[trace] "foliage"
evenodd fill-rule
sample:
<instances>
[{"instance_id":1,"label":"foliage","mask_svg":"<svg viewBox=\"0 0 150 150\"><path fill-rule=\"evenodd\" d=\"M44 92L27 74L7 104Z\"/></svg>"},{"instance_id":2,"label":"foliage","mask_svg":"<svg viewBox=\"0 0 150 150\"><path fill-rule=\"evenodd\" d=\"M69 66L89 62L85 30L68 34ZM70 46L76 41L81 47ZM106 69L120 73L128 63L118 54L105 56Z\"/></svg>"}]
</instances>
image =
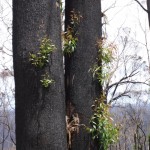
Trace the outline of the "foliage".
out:
<instances>
[{"instance_id":1,"label":"foliage","mask_svg":"<svg viewBox=\"0 0 150 150\"><path fill-rule=\"evenodd\" d=\"M97 62L98 63L94 64L93 68L91 70L93 74L93 77L96 77L101 85L105 85L103 84L108 80L111 75L111 65L110 65L115 58L113 56L115 49L116 51L116 46L112 43L107 42L107 40L105 39L101 39L97 41L98 49L99 49L98 53Z\"/></svg>"},{"instance_id":2,"label":"foliage","mask_svg":"<svg viewBox=\"0 0 150 150\"><path fill-rule=\"evenodd\" d=\"M75 48L76 48L78 39L77 37L78 31L77 33L77 28L79 24L82 17L80 14L81 13L75 13L73 10L71 13L71 19L70 26L68 26L67 30L64 35L64 44L63 49L65 54L69 54L69 55L74 52Z\"/></svg>"},{"instance_id":3,"label":"foliage","mask_svg":"<svg viewBox=\"0 0 150 150\"><path fill-rule=\"evenodd\" d=\"M113 125L111 116L109 110L109 106L103 102L99 102L101 103L98 103L94 113L92 117L91 118L90 122L91 128L88 128L88 132L89 131L91 135L93 140L97 143L98 147L99 150L107 150L110 144L117 142L119 133L119 127L118 127L115 125Z\"/></svg>"},{"instance_id":4,"label":"foliage","mask_svg":"<svg viewBox=\"0 0 150 150\"><path fill-rule=\"evenodd\" d=\"M32 64L33 65L39 68L43 68L49 61L48 58L51 53L56 49L54 45L52 44L51 40L47 39L48 38L43 38L41 42L40 49L38 53L37 54L29 53L29 58L30 56L29 60Z\"/></svg>"},{"instance_id":5,"label":"foliage","mask_svg":"<svg viewBox=\"0 0 150 150\"><path fill-rule=\"evenodd\" d=\"M73 53L77 45L78 38L77 38L75 33L74 32L72 28L68 27L67 30L67 31L64 36L64 53L70 54Z\"/></svg>"},{"instance_id":6,"label":"foliage","mask_svg":"<svg viewBox=\"0 0 150 150\"><path fill-rule=\"evenodd\" d=\"M56 45L53 45L51 40L47 38L43 38L41 42L40 49L38 53L37 54L29 53L29 60L33 66L34 65L36 67L41 69L44 68L49 61L49 57L52 52L56 49L55 46ZM48 88L53 82L54 84L54 80L50 79L49 75L47 74L49 73L45 73L43 76L42 74L43 78L39 81L41 82L43 87Z\"/></svg>"},{"instance_id":7,"label":"foliage","mask_svg":"<svg viewBox=\"0 0 150 150\"><path fill-rule=\"evenodd\" d=\"M94 109L94 113L91 118L90 123L91 127L87 129L91 135L92 139L95 141L98 146L98 149L101 150L107 150L109 146L109 145L114 143L118 140L119 132L119 128L115 125L112 123L112 119L109 110L109 106L110 105L106 104L107 99L105 94L103 91L100 95L100 99L99 100L95 100L95 104L91 106ZM106 41L106 39L100 39L97 43L99 49L98 54L97 62L92 69L93 77L95 76L98 80L102 87L104 84L108 79L110 74L109 69L110 71L110 64L114 58L113 56L113 52L116 48L112 45L114 44L108 43Z\"/></svg>"},{"instance_id":8,"label":"foliage","mask_svg":"<svg viewBox=\"0 0 150 150\"><path fill-rule=\"evenodd\" d=\"M49 76L47 72L46 74L42 75L43 77L44 78L39 81L41 82L43 87L48 88L53 82L54 84L54 80L52 80Z\"/></svg>"},{"instance_id":9,"label":"foliage","mask_svg":"<svg viewBox=\"0 0 150 150\"><path fill-rule=\"evenodd\" d=\"M98 59L101 59L104 66L104 64L106 64L110 63L114 57L113 56L113 52L116 48L112 43L108 43L106 39L101 39L97 42L99 50L99 54Z\"/></svg>"}]
</instances>

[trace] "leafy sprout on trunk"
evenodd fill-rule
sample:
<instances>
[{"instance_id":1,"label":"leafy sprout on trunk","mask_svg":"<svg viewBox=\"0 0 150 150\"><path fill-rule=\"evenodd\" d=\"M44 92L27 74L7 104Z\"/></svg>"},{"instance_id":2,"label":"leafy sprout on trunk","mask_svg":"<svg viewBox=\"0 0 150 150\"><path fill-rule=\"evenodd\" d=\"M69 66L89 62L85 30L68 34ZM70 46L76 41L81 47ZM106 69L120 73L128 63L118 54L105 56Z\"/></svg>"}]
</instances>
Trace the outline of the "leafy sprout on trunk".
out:
<instances>
[{"instance_id":1,"label":"leafy sprout on trunk","mask_svg":"<svg viewBox=\"0 0 150 150\"><path fill-rule=\"evenodd\" d=\"M91 118L90 121L91 128L87 128L87 129L95 143L97 144L99 150L107 150L111 144L113 144L117 142L119 135L119 126L113 124L113 118L112 120L109 110L110 105L106 104L100 100L96 100L95 102L94 109L94 113Z\"/></svg>"},{"instance_id":2,"label":"leafy sprout on trunk","mask_svg":"<svg viewBox=\"0 0 150 150\"><path fill-rule=\"evenodd\" d=\"M92 107L94 113L91 118L90 121L90 123L91 127L87 128L87 129L91 136L93 140L97 145L99 150L107 150L111 144L117 142L119 135L119 128L118 126L113 124L113 120L111 117L109 110L110 106L107 104L107 100L106 93L103 91L101 91L100 96L101 97L97 99ZM114 58L113 55L113 51L117 49L116 48L112 43L109 43L105 40L107 39L100 39L97 43L99 51L98 52L97 62L91 70L93 74L93 77L97 77L96 78L104 89L104 85L106 84L109 79L110 75L110 69L111 63Z\"/></svg>"},{"instance_id":3,"label":"leafy sprout on trunk","mask_svg":"<svg viewBox=\"0 0 150 150\"><path fill-rule=\"evenodd\" d=\"M49 77L48 73L45 74L41 76L44 77L39 81L41 82L43 87L47 88L52 84L54 83L54 80L50 78L50 75Z\"/></svg>"},{"instance_id":4,"label":"leafy sprout on trunk","mask_svg":"<svg viewBox=\"0 0 150 150\"><path fill-rule=\"evenodd\" d=\"M56 49L55 46L56 45L53 45L51 40L47 38L43 38L41 42L40 49L38 53L37 54L31 53L29 53L29 61L32 62L30 63L36 67L41 68L43 68L49 61L49 55Z\"/></svg>"},{"instance_id":5,"label":"leafy sprout on trunk","mask_svg":"<svg viewBox=\"0 0 150 150\"><path fill-rule=\"evenodd\" d=\"M33 53L29 53L29 60L33 66L34 65L37 68L44 69L49 62L49 58L50 54L57 48L55 46L50 39L46 38L43 38L41 42L40 49L39 47L39 52L35 54ZM46 74L42 75L42 79L39 81L41 82L43 87L48 88L53 82L54 84L54 80L53 80L49 77L48 73L44 73Z\"/></svg>"},{"instance_id":6,"label":"leafy sprout on trunk","mask_svg":"<svg viewBox=\"0 0 150 150\"><path fill-rule=\"evenodd\" d=\"M78 31L78 26L80 22L82 17L80 13L75 13L75 11L71 11L71 19L70 26L68 26L66 31L63 36L64 40L64 43L63 50L65 54L70 54L68 55L72 54L77 46L78 38L77 39Z\"/></svg>"}]
</instances>

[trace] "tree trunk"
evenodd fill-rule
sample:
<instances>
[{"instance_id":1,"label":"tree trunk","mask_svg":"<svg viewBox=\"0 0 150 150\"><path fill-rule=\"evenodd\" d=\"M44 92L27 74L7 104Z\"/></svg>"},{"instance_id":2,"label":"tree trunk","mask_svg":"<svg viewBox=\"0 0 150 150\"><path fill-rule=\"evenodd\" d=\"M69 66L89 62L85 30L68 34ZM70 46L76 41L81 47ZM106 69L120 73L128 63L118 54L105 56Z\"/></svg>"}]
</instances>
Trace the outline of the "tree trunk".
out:
<instances>
[{"instance_id":1,"label":"tree trunk","mask_svg":"<svg viewBox=\"0 0 150 150\"><path fill-rule=\"evenodd\" d=\"M65 116L65 103L64 80L63 61L61 45L61 31L60 10L58 0L13 0L13 46L14 68L15 83L16 115L16 144L17 150L67 150ZM29 53L38 53L41 40L45 37L50 38L55 45L57 49L53 51L49 58L49 62L44 69L37 68L30 63L29 58ZM44 72L47 72L51 78L55 81L49 88L45 88L40 84L41 77Z\"/></svg>"},{"instance_id":2,"label":"tree trunk","mask_svg":"<svg viewBox=\"0 0 150 150\"><path fill-rule=\"evenodd\" d=\"M97 55L98 53L97 40L101 38L102 31L101 30L101 5L100 0L66 0L66 14L65 18L66 28L70 25L70 12L74 10L74 14L80 12L82 17L81 21L78 26L78 38L77 47L74 53L65 56L66 78L65 77L66 85L66 94L68 109L70 104L74 108L67 112L71 117L74 113L78 113L81 124L89 125L90 118L92 114L92 110L91 107L95 99L99 97L101 89L100 85L94 77L93 79L93 75L90 69L92 69L95 63L97 63ZM84 150L93 149L97 149L91 146L91 140L89 135L85 129L81 127L79 133L74 134L72 141L72 150Z\"/></svg>"},{"instance_id":3,"label":"tree trunk","mask_svg":"<svg viewBox=\"0 0 150 150\"><path fill-rule=\"evenodd\" d=\"M149 26L150 28L150 0L147 0L147 10L148 16Z\"/></svg>"}]
</instances>

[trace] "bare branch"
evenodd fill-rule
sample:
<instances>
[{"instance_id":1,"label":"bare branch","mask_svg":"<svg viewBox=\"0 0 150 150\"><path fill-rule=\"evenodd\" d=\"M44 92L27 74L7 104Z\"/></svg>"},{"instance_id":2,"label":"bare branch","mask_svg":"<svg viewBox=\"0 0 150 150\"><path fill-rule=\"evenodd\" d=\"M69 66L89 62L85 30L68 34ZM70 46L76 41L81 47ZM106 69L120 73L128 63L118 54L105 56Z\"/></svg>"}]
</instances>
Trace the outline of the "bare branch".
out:
<instances>
[{"instance_id":1,"label":"bare branch","mask_svg":"<svg viewBox=\"0 0 150 150\"><path fill-rule=\"evenodd\" d=\"M138 0L135 0L140 6L142 9L148 13L150 13L150 11L145 8L144 7Z\"/></svg>"},{"instance_id":2,"label":"bare branch","mask_svg":"<svg viewBox=\"0 0 150 150\"><path fill-rule=\"evenodd\" d=\"M110 104L121 97L125 97L132 98L127 94L131 92L130 91L126 91L113 98L109 101L109 105Z\"/></svg>"},{"instance_id":3,"label":"bare branch","mask_svg":"<svg viewBox=\"0 0 150 150\"><path fill-rule=\"evenodd\" d=\"M115 88L112 95L114 96L117 89L120 84L124 82L123 81L127 80L128 78L132 77L137 74L139 73L134 71L136 70L132 71L130 74L130 75L124 77L117 82L110 85L111 86L106 87L106 92L107 94L109 90L114 86L115 86Z\"/></svg>"}]
</instances>

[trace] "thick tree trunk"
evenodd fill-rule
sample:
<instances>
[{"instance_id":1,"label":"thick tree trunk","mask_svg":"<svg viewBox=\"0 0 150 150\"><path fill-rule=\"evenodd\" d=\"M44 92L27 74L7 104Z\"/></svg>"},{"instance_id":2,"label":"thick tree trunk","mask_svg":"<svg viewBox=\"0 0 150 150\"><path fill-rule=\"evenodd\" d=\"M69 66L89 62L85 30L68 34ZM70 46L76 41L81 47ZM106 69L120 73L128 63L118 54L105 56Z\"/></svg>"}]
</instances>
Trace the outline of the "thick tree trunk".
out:
<instances>
[{"instance_id":1,"label":"thick tree trunk","mask_svg":"<svg viewBox=\"0 0 150 150\"><path fill-rule=\"evenodd\" d=\"M63 61L61 45L61 33L60 10L57 0L13 0L13 49L14 65L15 85L16 113L16 144L17 150L67 150L66 136L65 115L65 101L64 86ZM55 45L57 49L51 54L49 59L49 63L46 68L42 69L36 68L29 62L29 52L37 53L39 49L41 40L45 37L50 38ZM40 82L41 76L46 70L50 76L55 82L48 88L43 88Z\"/></svg>"},{"instance_id":2,"label":"thick tree trunk","mask_svg":"<svg viewBox=\"0 0 150 150\"><path fill-rule=\"evenodd\" d=\"M70 113L66 112L70 115L73 115L74 112L79 114L80 123L89 126L89 122L92 112L91 106L94 102L95 99L99 97L101 89L96 79L93 78L92 72L89 71L94 65L97 61L98 48L97 45L97 40L101 38L102 31L101 30L101 5L100 0L66 0L66 29L70 24L70 12L74 10L75 14L76 13L80 12L82 18L79 24L78 29L78 40L77 47L74 53L70 56L66 55L65 59L66 75L66 94L68 109L70 104L75 108L71 108ZM92 149L90 136L84 128L80 128L80 131L73 136L72 141L72 150L80 150L97 149L93 148Z\"/></svg>"}]
</instances>

